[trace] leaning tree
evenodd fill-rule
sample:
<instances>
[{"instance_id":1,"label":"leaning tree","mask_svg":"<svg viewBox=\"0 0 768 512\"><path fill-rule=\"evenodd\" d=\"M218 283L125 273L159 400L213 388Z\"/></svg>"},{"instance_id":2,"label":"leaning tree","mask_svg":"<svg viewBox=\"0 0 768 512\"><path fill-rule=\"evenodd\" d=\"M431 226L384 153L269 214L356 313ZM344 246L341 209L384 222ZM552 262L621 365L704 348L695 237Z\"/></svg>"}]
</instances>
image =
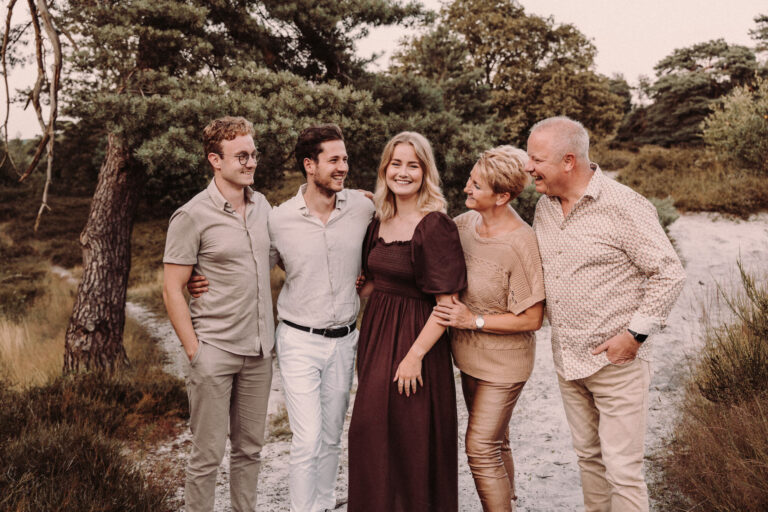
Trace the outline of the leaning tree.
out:
<instances>
[{"instance_id":1,"label":"leaning tree","mask_svg":"<svg viewBox=\"0 0 768 512\"><path fill-rule=\"evenodd\" d=\"M274 145L263 148L267 156L259 167L260 185L272 184L280 175L301 126L321 120L338 121L349 134L359 135L359 147L350 154L371 157L363 141L379 145L386 131L372 96L335 83L319 84L326 79L344 80L364 64L353 59L353 42L365 32L351 28L405 21L425 16L417 2L404 3L393 0L357 0L341 4L328 0L291 2L266 1L210 2L199 0L69 0L50 5L56 31L67 34L65 49L66 75L63 90L63 113L99 131L106 144L87 222L79 238L83 249L83 272L65 342L65 373L86 369L113 369L128 361L122 344L127 284L130 270L130 240L137 204L145 198L177 204L185 195L202 186L206 179L199 139L202 128L211 118L227 114L243 115L255 121L261 142ZM96 151L95 146L86 144L79 151Z\"/></svg>"}]
</instances>

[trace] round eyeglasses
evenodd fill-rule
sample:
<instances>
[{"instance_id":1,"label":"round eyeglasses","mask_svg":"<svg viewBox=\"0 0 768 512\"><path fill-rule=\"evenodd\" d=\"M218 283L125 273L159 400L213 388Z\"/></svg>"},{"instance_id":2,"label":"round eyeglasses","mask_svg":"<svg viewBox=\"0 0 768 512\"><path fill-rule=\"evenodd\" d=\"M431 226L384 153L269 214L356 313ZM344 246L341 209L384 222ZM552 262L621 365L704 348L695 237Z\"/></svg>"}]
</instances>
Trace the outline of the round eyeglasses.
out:
<instances>
[{"instance_id":1,"label":"round eyeglasses","mask_svg":"<svg viewBox=\"0 0 768 512\"><path fill-rule=\"evenodd\" d=\"M222 153L218 154L223 157L228 156L233 156L238 160L241 165L246 166L250 158L252 158L255 164L258 164L259 158L259 151L254 151L251 153L247 153L243 152L232 155L225 155Z\"/></svg>"}]
</instances>

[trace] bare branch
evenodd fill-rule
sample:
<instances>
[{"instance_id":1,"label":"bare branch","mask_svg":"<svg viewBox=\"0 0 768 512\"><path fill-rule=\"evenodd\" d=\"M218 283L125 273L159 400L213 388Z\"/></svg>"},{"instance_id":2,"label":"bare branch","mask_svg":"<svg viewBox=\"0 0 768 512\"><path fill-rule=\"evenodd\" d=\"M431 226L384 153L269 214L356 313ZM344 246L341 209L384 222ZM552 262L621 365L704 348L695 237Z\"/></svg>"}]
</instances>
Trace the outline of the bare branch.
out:
<instances>
[{"instance_id":1,"label":"bare branch","mask_svg":"<svg viewBox=\"0 0 768 512\"><path fill-rule=\"evenodd\" d=\"M55 126L57 117L57 113L58 103L57 103L62 65L62 57L60 40L45 0L37 0L37 4L45 29L46 33L53 48L54 54L54 63L52 66L52 72L53 78L50 82L49 97L50 101L49 116L49 120L46 129L46 133L48 136L48 148L46 178L41 205L34 226L34 231L37 231L43 212L50 209L47 203L48 193L52 177L52 169L54 158Z\"/></svg>"},{"instance_id":2,"label":"bare branch","mask_svg":"<svg viewBox=\"0 0 768 512\"><path fill-rule=\"evenodd\" d=\"M10 114L10 97L8 81L7 56L7 52L11 27L11 22L13 9L17 0L10 0L8 6L8 10L5 27L3 35L1 54L3 77L6 96L6 108L3 126L3 134L5 145L5 154L1 163L0 167L8 160L16 173L20 174L10 155L8 133L8 125Z\"/></svg>"},{"instance_id":3,"label":"bare branch","mask_svg":"<svg viewBox=\"0 0 768 512\"><path fill-rule=\"evenodd\" d=\"M36 59L38 75L34 86L31 92L30 97L32 105L35 110L42 132L46 131L45 123L43 119L40 101L40 94L46 77L45 72L43 56L44 52L43 39L39 22L39 15L34 0L28 0L35 36ZM26 173L32 172L28 169Z\"/></svg>"},{"instance_id":4,"label":"bare branch","mask_svg":"<svg viewBox=\"0 0 768 512\"><path fill-rule=\"evenodd\" d=\"M36 59L38 75L34 86L28 98L27 105L31 103L34 109L41 127L43 134L35 153L30 163L25 171L19 178L19 182L24 181L31 173L37 165L50 138L43 116L40 101L40 95L46 76L43 58L44 47L39 18L40 14L33 0L28 0L35 37Z\"/></svg>"}]
</instances>

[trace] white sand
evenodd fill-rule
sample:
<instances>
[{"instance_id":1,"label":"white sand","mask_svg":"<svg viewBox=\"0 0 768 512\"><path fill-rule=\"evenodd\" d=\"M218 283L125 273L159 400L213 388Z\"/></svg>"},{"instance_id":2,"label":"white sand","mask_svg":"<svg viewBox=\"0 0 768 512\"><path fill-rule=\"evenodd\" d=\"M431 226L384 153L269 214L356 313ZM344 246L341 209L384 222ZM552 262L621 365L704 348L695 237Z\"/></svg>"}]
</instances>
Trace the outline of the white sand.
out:
<instances>
[{"instance_id":1,"label":"white sand","mask_svg":"<svg viewBox=\"0 0 768 512\"><path fill-rule=\"evenodd\" d=\"M736 262L739 256L749 270L763 271L768 255L768 214L755 215L748 221L733 220L716 214L695 213L683 215L671 226L670 233L685 264L688 278L685 288L670 316L667 329L654 337L654 373L651 388L647 452L650 458L663 447L663 441L673 426L686 372L685 362L701 345L700 317L705 303L709 317L720 314L723 306L715 299L717 282L728 288L739 282ZM570 511L583 509L578 471L556 381L549 339L549 327L545 326L537 333L537 353L535 370L523 392L511 422L511 434L517 473L518 511ZM288 510L288 442L269 443L263 450L263 463L259 486L259 511ZM127 311L147 326L172 355L168 370L179 375L185 366L179 344L166 319L158 319L139 306L128 304ZM466 427L466 411L457 381L459 412L459 463L460 511L481 511L463 451L463 433ZM228 466L226 458L219 473L216 511L229 511L228 494ZM183 462L189 437L188 433L160 448L169 457ZM346 498L346 434L345 447L337 488L338 498ZM279 377L276 372L270 403L270 413L274 413L282 399L279 389ZM180 499L184 489L178 489L175 494ZM648 480L659 477L651 472Z\"/></svg>"}]
</instances>

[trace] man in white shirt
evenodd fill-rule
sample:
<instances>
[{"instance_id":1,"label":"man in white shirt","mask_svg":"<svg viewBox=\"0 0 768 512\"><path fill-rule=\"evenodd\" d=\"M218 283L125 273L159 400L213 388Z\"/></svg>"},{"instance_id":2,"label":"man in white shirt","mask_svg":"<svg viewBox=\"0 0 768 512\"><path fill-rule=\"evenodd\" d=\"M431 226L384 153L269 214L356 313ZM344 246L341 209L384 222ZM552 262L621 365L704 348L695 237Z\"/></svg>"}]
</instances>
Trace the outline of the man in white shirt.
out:
<instances>
[{"instance_id":1,"label":"man in white shirt","mask_svg":"<svg viewBox=\"0 0 768 512\"><path fill-rule=\"evenodd\" d=\"M344 420L348 408L358 334L355 324L360 305L355 283L361 267L362 241L374 211L373 203L361 192L342 188L348 171L347 155L341 130L336 125L322 125L305 129L299 136L295 151L298 166L306 175L307 183L301 186L297 195L272 210L269 217L269 230L273 247L279 254L286 272L286 280L277 302L279 324L276 330L276 348L292 434L289 484L292 512L311 512L335 508L335 490Z\"/></svg>"}]
</instances>

